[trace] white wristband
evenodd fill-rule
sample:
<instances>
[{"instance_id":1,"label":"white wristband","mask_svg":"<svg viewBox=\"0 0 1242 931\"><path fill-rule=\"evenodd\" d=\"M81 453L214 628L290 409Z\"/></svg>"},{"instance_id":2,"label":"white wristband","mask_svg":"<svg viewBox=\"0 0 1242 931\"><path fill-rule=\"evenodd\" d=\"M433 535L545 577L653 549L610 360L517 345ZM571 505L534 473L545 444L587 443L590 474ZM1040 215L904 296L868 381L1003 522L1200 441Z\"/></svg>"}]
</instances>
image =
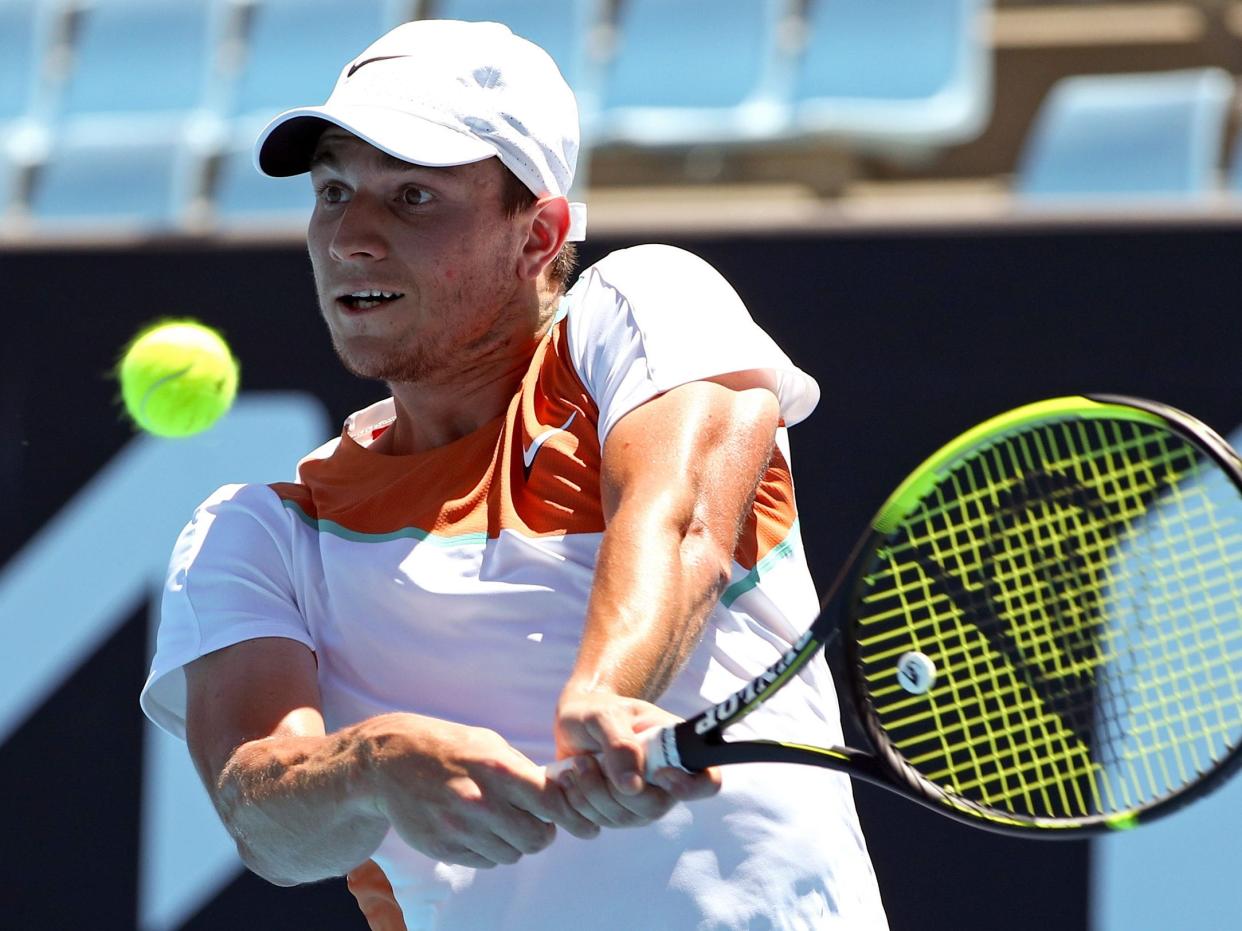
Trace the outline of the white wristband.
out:
<instances>
[{"instance_id":1,"label":"white wristband","mask_svg":"<svg viewBox=\"0 0 1242 931\"><path fill-rule=\"evenodd\" d=\"M648 780L658 769L671 767L683 769L676 746L674 731L672 726L664 727L656 726L642 731L636 737L643 748L645 763L645 776ZM545 768L548 778L555 778L573 766L573 757L554 762ZM595 753L596 759L600 759L601 754Z\"/></svg>"}]
</instances>

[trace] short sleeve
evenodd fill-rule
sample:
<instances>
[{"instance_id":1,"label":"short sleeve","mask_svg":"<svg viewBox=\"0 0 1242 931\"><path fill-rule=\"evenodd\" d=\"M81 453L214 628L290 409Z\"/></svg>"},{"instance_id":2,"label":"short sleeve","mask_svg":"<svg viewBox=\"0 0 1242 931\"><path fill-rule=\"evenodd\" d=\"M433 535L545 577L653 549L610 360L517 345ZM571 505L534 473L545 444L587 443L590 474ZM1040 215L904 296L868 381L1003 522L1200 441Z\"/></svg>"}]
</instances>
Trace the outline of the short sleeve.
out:
<instances>
[{"instance_id":1,"label":"short sleeve","mask_svg":"<svg viewBox=\"0 0 1242 931\"><path fill-rule=\"evenodd\" d=\"M805 419L817 405L820 394L816 381L798 368L767 333L755 323L736 291L714 267L691 253L668 245L647 245L614 252L584 272L568 297L570 350L580 376L600 409L599 434L602 443L619 418L651 398L684 383L747 370L768 370L776 374L782 418L791 425Z\"/></svg>"},{"instance_id":2,"label":"short sleeve","mask_svg":"<svg viewBox=\"0 0 1242 931\"><path fill-rule=\"evenodd\" d=\"M176 737L185 737L186 685L184 667L195 659L235 643L263 637L281 637L296 640L315 650L315 645L298 607L291 575L289 518L273 491L262 485L227 485L217 491L198 507L176 542L164 586L156 648L149 676L140 698L141 708L153 722Z\"/></svg>"}]
</instances>

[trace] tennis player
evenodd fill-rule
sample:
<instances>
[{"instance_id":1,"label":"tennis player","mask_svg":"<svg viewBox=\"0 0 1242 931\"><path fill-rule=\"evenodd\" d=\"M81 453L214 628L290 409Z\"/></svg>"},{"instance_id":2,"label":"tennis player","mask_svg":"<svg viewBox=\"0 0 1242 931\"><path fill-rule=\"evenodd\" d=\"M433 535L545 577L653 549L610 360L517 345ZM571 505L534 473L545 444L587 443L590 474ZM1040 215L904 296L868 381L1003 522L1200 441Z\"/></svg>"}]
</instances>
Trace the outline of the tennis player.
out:
<instances>
[{"instance_id":1,"label":"tennis player","mask_svg":"<svg viewBox=\"0 0 1242 931\"><path fill-rule=\"evenodd\" d=\"M157 650L141 703L154 722L185 739L202 778L246 865L275 884L288 885L346 874L373 929L882 929L885 919L846 777L809 768L756 765L694 776L666 768L646 783L636 733L719 701L777 659L816 614L817 600L801 546L785 430L817 405L819 389L754 322L726 280L695 255L660 244L619 250L584 271L567 292L585 208L568 202L579 140L575 99L547 54L499 24L422 21L399 26L346 65L327 104L283 112L259 137L255 162L269 176L310 173L316 201L307 236L322 315L342 363L358 376L385 381L392 395L349 417L339 437L305 457L290 484L224 486L200 506L177 542L168 573ZM761 711L765 734L840 743L838 708L826 666L815 662ZM549 779L543 764L574 757L570 771Z\"/></svg>"}]
</instances>

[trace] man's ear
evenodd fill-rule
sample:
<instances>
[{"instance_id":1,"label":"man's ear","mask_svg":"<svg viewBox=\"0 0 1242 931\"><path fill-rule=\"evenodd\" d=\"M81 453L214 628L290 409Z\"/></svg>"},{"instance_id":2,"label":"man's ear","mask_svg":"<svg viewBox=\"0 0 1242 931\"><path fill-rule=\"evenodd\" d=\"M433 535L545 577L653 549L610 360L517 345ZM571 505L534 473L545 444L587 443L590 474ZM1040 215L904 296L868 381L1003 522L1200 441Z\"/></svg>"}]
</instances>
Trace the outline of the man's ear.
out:
<instances>
[{"instance_id":1,"label":"man's ear","mask_svg":"<svg viewBox=\"0 0 1242 931\"><path fill-rule=\"evenodd\" d=\"M570 225L570 213L568 201L564 196L544 195L530 208L532 217L529 232L518 262L518 273L520 278L533 280L537 278L556 256L564 244Z\"/></svg>"}]
</instances>

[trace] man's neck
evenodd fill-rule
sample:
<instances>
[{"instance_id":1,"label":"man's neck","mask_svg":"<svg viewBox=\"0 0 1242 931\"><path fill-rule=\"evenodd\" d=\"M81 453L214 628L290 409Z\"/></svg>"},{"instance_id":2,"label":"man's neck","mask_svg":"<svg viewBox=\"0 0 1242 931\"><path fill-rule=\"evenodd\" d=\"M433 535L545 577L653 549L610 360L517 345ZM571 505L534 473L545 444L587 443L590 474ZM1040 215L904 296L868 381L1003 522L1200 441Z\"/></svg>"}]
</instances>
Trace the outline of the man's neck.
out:
<instances>
[{"instance_id":1,"label":"man's neck","mask_svg":"<svg viewBox=\"0 0 1242 931\"><path fill-rule=\"evenodd\" d=\"M457 364L442 378L433 378L414 383L389 382L397 414L394 423L371 447L377 452L394 455L406 455L444 446L472 433L504 414L520 387L539 344L553 323L559 297L558 293L542 295L538 331L503 358L492 357L474 366Z\"/></svg>"},{"instance_id":2,"label":"man's neck","mask_svg":"<svg viewBox=\"0 0 1242 931\"><path fill-rule=\"evenodd\" d=\"M435 385L423 383L391 383L389 387L393 394L396 416L394 423L373 445L374 451L394 455L406 455L444 446L474 432L504 413L519 388L530 361L529 356L525 363L511 370L472 384L463 383Z\"/></svg>"}]
</instances>

